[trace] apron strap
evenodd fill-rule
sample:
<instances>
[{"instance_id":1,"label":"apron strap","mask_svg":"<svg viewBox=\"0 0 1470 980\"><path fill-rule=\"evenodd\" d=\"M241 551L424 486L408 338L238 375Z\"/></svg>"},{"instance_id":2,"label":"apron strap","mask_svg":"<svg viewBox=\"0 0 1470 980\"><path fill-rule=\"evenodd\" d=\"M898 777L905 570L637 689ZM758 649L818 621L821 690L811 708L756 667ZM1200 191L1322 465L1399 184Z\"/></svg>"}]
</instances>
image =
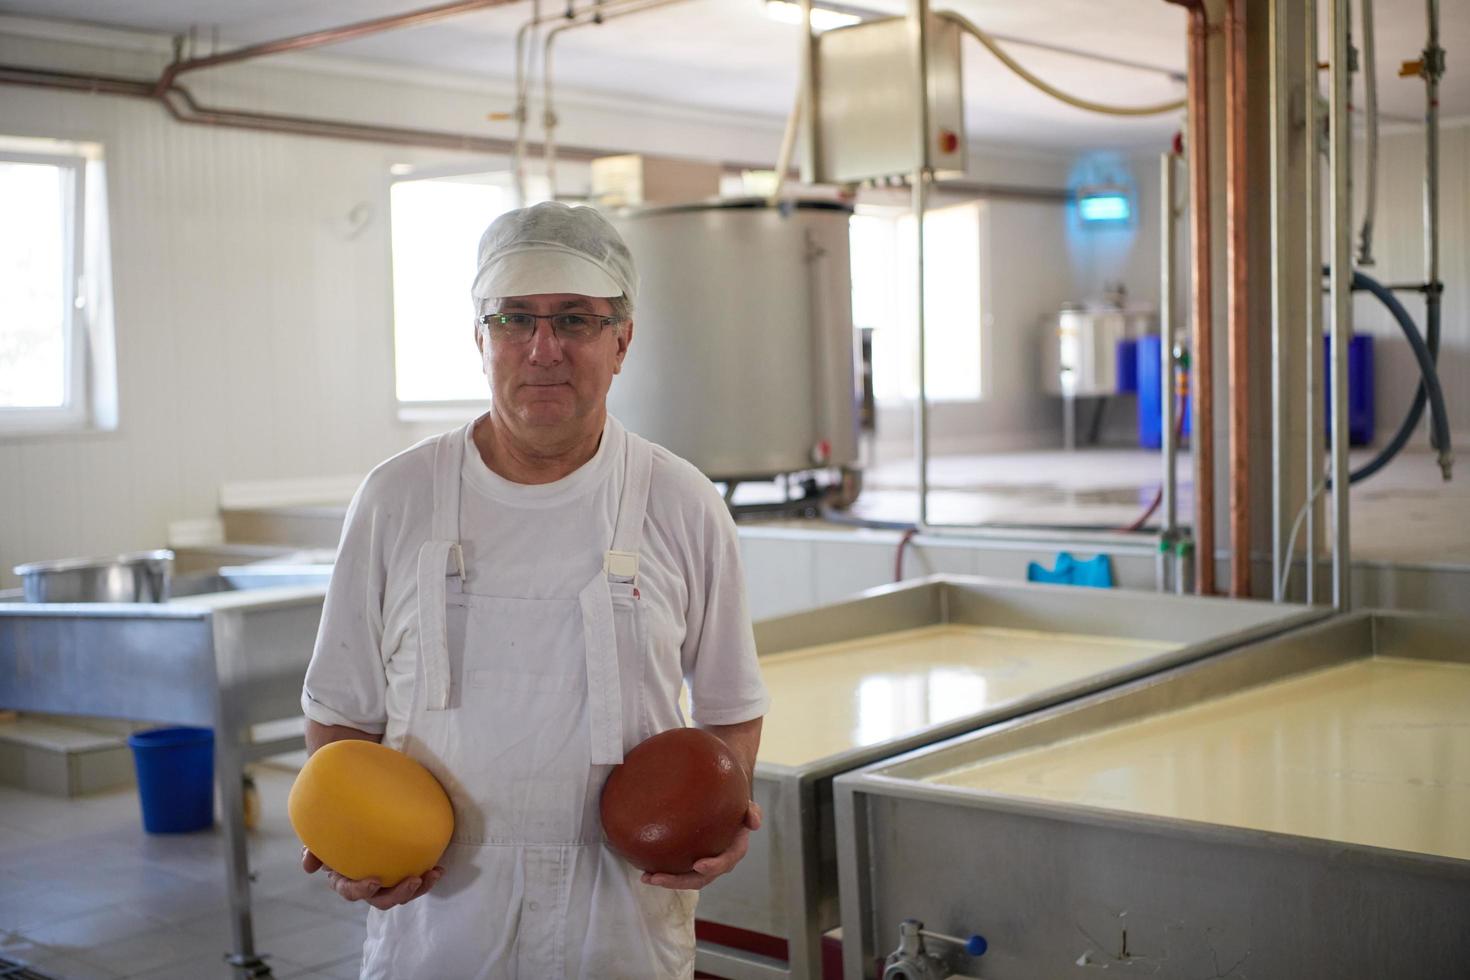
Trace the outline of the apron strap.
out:
<instances>
[{"instance_id":1,"label":"apron strap","mask_svg":"<svg viewBox=\"0 0 1470 980\"><path fill-rule=\"evenodd\" d=\"M653 456L651 443L631 432L625 432L625 473L612 547L605 555L603 570L610 580L636 582L640 546L650 487Z\"/></svg>"},{"instance_id":2,"label":"apron strap","mask_svg":"<svg viewBox=\"0 0 1470 980\"><path fill-rule=\"evenodd\" d=\"M623 761L622 698L615 623L610 585L614 582L636 584L642 528L646 512L653 456L650 443L630 432L625 434L626 446L624 477L612 547L605 555L603 573L588 583L579 596L583 619L589 704L589 724L591 736L591 760L594 765L617 765Z\"/></svg>"},{"instance_id":3,"label":"apron strap","mask_svg":"<svg viewBox=\"0 0 1470 980\"><path fill-rule=\"evenodd\" d=\"M446 629L447 595L450 591L460 592L465 575L463 552L459 538L460 488L466 430L462 427L440 436L435 444L433 482L433 510L430 539L421 546L417 566L417 618L426 685L426 705L428 710L444 710L448 707L451 681ZM448 579L458 576L451 587Z\"/></svg>"}]
</instances>

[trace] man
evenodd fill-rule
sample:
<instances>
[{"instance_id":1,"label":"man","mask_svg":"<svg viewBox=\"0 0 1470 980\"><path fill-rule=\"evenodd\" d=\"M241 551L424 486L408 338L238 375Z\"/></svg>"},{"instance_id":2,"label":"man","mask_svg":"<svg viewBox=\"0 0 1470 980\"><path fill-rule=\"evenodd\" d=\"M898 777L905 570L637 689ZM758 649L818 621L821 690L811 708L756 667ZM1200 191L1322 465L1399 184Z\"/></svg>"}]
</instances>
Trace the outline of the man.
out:
<instances>
[{"instance_id":1,"label":"man","mask_svg":"<svg viewBox=\"0 0 1470 980\"><path fill-rule=\"evenodd\" d=\"M631 346L636 275L631 256L615 230L593 209L547 203L501 215L483 234L472 295L477 307L476 340L491 389L490 411L462 428L422 443L376 467L357 493L348 515L303 696L309 751L340 737L378 740L423 762L443 784L455 807L455 835L439 865L388 890L326 871L340 896L371 904L362 977L522 980L691 977L695 891L738 863L762 817L753 802L734 845L683 875L641 874L607 848L597 810L602 783L624 752L655 733L684 724L678 694L687 681L694 722L722 738L751 773L768 698L759 678L733 523L713 486L689 463L625 430L606 410L606 394ZM304 870L318 871L322 862L304 851Z\"/></svg>"}]
</instances>

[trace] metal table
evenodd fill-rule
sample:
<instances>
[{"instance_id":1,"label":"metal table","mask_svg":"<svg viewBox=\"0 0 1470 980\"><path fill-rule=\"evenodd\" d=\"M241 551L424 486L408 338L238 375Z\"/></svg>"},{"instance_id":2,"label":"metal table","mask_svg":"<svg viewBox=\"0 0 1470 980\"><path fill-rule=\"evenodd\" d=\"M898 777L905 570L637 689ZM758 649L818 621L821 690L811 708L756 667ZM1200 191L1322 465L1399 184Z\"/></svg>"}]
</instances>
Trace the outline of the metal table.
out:
<instances>
[{"instance_id":1,"label":"metal table","mask_svg":"<svg viewBox=\"0 0 1470 980\"><path fill-rule=\"evenodd\" d=\"M325 592L325 572L295 569L295 581L320 583L245 588L289 579L229 574L229 570L185 584L211 591L158 604L32 604L0 601L0 709L112 718L212 727L215 734L215 776L221 800L233 945L228 958L242 977L268 977L271 973L255 949L251 922L249 876L242 779L245 762L304 747L302 734L256 738L252 726L300 716L301 684L317 633Z\"/></svg>"},{"instance_id":2,"label":"metal table","mask_svg":"<svg viewBox=\"0 0 1470 980\"><path fill-rule=\"evenodd\" d=\"M1169 642L1177 647L1130 663L1045 685L1030 694L880 741L797 765L757 761L753 794L765 812L765 827L751 837L751 850L736 870L701 892L697 915L702 922L785 941L787 960L751 951L755 946L737 935L724 941L699 940L698 968L728 978L821 977L821 934L839 925L836 833L834 829L833 778L841 773L977 728L1038 710L1325 618L1330 611L1311 607L1121 591L1010 583L965 576L937 576L868 591L847 602L756 623L756 644L762 658L787 651L938 624L961 624ZM803 711L803 704L783 703L780 689L773 689L772 721L780 711Z\"/></svg>"},{"instance_id":3,"label":"metal table","mask_svg":"<svg viewBox=\"0 0 1470 980\"><path fill-rule=\"evenodd\" d=\"M1470 960L1470 859L1463 832L1470 815L1454 803L1465 791L1462 729L1470 704L1457 722L1351 727L1336 739L1256 735L1275 697L1295 704L1340 689L1347 671L1408 671L1452 702L1465 674L1438 675L1448 665L1470 665L1470 622L1420 614L1368 612L1339 617L873 765L835 780L845 977L877 976L876 958L897 946L900 922L911 918L948 937L983 934L990 949L975 960L943 937L925 943L951 973L996 979L1095 975L1100 970L1164 977L1462 977ZM1254 823L1213 803L1209 819L1158 815L1127 795L1154 783L1128 779L1154 765L1142 733L1197 731L1208 718L1219 767L1175 770L1211 791L1232 768L1270 788L1260 799L1271 820ZM1310 811L1281 805L1286 792L1318 779L1323 814L1306 822L1312 833L1284 833L1278 828ZM1059 771L1085 773L1087 793L1115 792L1110 800L1037 789ZM1392 739L1393 762L1354 767L1345 759L1347 746L1379 748ZM1375 696L1397 714L1424 711L1425 699ZM1290 761L1290 751L1306 748L1322 759L1307 767ZM1395 807L1395 822L1364 809L1364 801ZM1248 765L1244 747L1259 743L1270 750ZM1361 719L1365 709L1352 701L1341 717Z\"/></svg>"}]
</instances>

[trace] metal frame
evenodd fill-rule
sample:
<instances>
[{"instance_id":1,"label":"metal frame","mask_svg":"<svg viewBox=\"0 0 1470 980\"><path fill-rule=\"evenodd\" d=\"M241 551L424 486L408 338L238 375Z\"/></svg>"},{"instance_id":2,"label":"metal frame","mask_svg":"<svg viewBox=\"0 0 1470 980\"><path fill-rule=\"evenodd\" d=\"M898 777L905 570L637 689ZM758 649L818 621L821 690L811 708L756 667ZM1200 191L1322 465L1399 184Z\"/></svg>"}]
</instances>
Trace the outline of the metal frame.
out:
<instances>
[{"instance_id":1,"label":"metal frame","mask_svg":"<svg viewBox=\"0 0 1470 980\"><path fill-rule=\"evenodd\" d=\"M0 601L0 707L15 710L205 726L215 729L215 774L222 810L220 817L226 846L226 882L233 942L227 958L241 977L268 978L271 970L255 947L250 908L250 882L242 784L243 768L248 761L305 747L300 733L257 740L251 730L260 723L300 717L301 680L312 651L326 590L324 586L263 588L244 592L219 592L160 603L33 604Z\"/></svg>"},{"instance_id":2,"label":"metal frame","mask_svg":"<svg viewBox=\"0 0 1470 980\"><path fill-rule=\"evenodd\" d=\"M832 790L836 775L909 750L1123 683L1321 619L1329 610L1251 601L1234 602L1123 591L1013 583L966 576L935 576L880 588L827 607L763 621L755 625L757 649L764 656L818 644L865 638L898 630L944 623L965 623L1181 642L1180 648L900 737L793 766L757 761L752 795L765 811L765 827L751 838L751 850L734 872L702 891L698 913L701 920L785 939L790 956L786 964L704 941L699 945L698 968L734 978L821 977L821 934L839 924L835 829Z\"/></svg>"},{"instance_id":3,"label":"metal frame","mask_svg":"<svg viewBox=\"0 0 1470 980\"><path fill-rule=\"evenodd\" d=\"M1462 926L1470 910L1470 861L1285 834L1063 804L921 782L924 777L967 763L1078 736L1274 680L1375 655L1470 663L1470 621L1418 614L1364 612L1332 619L844 775L835 783L846 977L872 976L874 957L891 946L900 918L916 917L951 934L986 934L992 954L975 964L947 948L950 969L995 978L1061 975L1063 964L1126 968L1167 976L1196 976L1249 955L1251 976L1353 975L1446 976L1457 974L1470 954L1470 934ZM1133 954L1107 951L1097 958L1099 927L1116 944L1120 925L1134 936Z\"/></svg>"}]
</instances>

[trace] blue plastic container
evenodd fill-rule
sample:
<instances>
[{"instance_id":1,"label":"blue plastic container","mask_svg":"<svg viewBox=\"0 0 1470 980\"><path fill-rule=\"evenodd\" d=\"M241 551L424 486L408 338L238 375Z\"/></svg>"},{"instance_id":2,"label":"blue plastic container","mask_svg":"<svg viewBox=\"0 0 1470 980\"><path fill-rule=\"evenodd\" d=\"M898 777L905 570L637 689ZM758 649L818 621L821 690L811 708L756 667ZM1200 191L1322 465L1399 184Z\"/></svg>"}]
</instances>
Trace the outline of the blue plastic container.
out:
<instances>
[{"instance_id":1,"label":"blue plastic container","mask_svg":"<svg viewBox=\"0 0 1470 980\"><path fill-rule=\"evenodd\" d=\"M207 728L175 727L138 732L129 736L128 743L133 753L144 827L147 833L179 833L208 829L214 823L214 782L213 731Z\"/></svg>"},{"instance_id":2,"label":"blue plastic container","mask_svg":"<svg viewBox=\"0 0 1470 980\"><path fill-rule=\"evenodd\" d=\"M1162 410L1160 338L1156 333L1137 338L1135 355L1136 359L1138 439L1141 447L1151 449L1160 449L1162 445ZM1182 404L1184 413L1182 435L1186 436L1190 433L1189 400L1186 396Z\"/></svg>"},{"instance_id":3,"label":"blue plastic container","mask_svg":"<svg viewBox=\"0 0 1470 980\"><path fill-rule=\"evenodd\" d=\"M1348 353L1347 399L1348 405L1349 444L1355 446L1364 446L1372 443L1375 431L1374 349L1372 335L1355 333L1350 339ZM1331 363L1331 335L1324 335L1324 372L1322 376L1325 393L1327 434L1330 439L1332 421L1330 379Z\"/></svg>"},{"instance_id":4,"label":"blue plastic container","mask_svg":"<svg viewBox=\"0 0 1470 980\"><path fill-rule=\"evenodd\" d=\"M1132 338L1125 338L1117 341L1116 348L1117 382L1117 394L1136 393L1138 389L1139 379L1136 366L1137 348L1140 340Z\"/></svg>"}]
</instances>

